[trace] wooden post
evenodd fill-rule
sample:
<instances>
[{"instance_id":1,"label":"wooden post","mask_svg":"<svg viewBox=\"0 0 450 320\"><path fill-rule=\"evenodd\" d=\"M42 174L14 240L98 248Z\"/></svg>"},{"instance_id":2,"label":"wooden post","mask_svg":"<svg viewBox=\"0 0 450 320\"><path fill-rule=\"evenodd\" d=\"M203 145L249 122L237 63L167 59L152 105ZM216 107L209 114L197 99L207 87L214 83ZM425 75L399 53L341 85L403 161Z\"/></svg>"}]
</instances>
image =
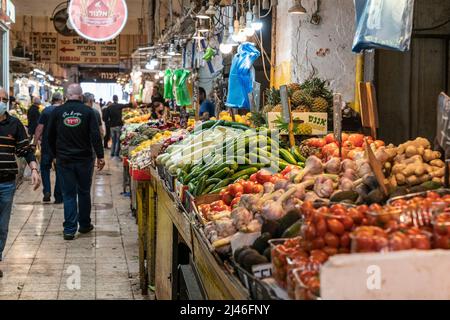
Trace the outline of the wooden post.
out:
<instances>
[{"instance_id":1,"label":"wooden post","mask_svg":"<svg viewBox=\"0 0 450 320\"><path fill-rule=\"evenodd\" d=\"M355 86L355 95L354 110L359 113L361 112L360 95L360 88L359 84L364 81L364 53L361 53L356 55L356 65Z\"/></svg>"}]
</instances>

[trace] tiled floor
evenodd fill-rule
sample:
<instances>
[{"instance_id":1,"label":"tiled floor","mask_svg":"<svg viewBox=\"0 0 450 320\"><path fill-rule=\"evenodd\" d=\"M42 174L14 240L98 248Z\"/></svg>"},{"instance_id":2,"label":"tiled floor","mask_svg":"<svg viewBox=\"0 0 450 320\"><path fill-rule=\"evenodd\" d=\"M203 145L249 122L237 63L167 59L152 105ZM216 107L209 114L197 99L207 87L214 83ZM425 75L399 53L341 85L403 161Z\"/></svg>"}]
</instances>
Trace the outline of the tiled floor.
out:
<instances>
[{"instance_id":1,"label":"tiled floor","mask_svg":"<svg viewBox=\"0 0 450 320\"><path fill-rule=\"evenodd\" d=\"M4 260L0 266L4 273L4 277L0 279L0 300L33 299L146 299L140 294L138 274L138 259L137 226L129 208L129 199L122 196L122 166L120 162L108 161L108 165L102 173L96 174L93 189L93 210L91 218L95 226L94 231L86 235L78 235L75 241L64 241L62 237L63 205L41 204L42 196L41 192L33 192L28 182L24 182L17 191L11 220L8 240L4 253Z\"/></svg>"}]
</instances>

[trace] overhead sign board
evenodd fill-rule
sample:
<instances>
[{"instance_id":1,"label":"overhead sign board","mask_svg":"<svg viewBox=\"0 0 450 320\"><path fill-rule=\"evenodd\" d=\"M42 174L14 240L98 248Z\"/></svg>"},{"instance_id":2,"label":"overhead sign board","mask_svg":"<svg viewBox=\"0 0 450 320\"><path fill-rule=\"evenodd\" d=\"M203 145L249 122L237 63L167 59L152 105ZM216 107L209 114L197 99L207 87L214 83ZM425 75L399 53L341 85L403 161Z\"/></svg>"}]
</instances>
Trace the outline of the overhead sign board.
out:
<instances>
[{"instance_id":1,"label":"overhead sign board","mask_svg":"<svg viewBox=\"0 0 450 320\"><path fill-rule=\"evenodd\" d=\"M104 42L95 42L89 41L81 37L66 37L58 35L58 63L63 64L117 64L120 62L119 57L119 43L118 39L114 39Z\"/></svg>"},{"instance_id":2,"label":"overhead sign board","mask_svg":"<svg viewBox=\"0 0 450 320\"><path fill-rule=\"evenodd\" d=\"M125 0L71 0L68 9L70 22L76 32L83 38L93 41L107 41L113 39L118 36L125 26L128 16L127 4L126 4Z\"/></svg>"},{"instance_id":3,"label":"overhead sign board","mask_svg":"<svg viewBox=\"0 0 450 320\"><path fill-rule=\"evenodd\" d=\"M58 33L33 33L33 48L35 59L35 61L42 62L53 63L57 63L58 59Z\"/></svg>"}]
</instances>

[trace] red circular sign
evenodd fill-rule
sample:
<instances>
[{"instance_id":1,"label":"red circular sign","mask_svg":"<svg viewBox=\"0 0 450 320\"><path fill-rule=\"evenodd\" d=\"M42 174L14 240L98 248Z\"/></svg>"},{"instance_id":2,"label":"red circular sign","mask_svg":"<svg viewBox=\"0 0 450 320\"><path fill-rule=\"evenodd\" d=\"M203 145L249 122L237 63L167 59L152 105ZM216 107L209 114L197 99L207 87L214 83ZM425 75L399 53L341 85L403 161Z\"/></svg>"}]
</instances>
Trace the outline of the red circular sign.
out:
<instances>
[{"instance_id":1,"label":"red circular sign","mask_svg":"<svg viewBox=\"0 0 450 320\"><path fill-rule=\"evenodd\" d=\"M127 6L125 0L71 0L68 9L70 22L75 31L82 37L94 41L106 41L115 38L123 29L126 23L128 15Z\"/></svg>"}]
</instances>

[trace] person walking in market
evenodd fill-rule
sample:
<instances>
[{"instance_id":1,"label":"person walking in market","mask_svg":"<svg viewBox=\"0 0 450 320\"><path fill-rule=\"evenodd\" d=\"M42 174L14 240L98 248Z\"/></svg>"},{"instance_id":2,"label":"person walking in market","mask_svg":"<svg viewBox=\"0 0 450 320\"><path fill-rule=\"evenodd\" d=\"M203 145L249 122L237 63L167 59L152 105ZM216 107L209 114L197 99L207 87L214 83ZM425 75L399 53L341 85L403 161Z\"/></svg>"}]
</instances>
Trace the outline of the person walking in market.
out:
<instances>
[{"instance_id":1,"label":"person walking in market","mask_svg":"<svg viewBox=\"0 0 450 320\"><path fill-rule=\"evenodd\" d=\"M57 92L53 94L51 106L45 108L40 117L35 133L35 143L40 145L41 155L41 161L40 165L42 180L44 197L42 202L47 203L51 201L51 183L50 174L55 157L50 148L48 138L48 124L50 116L55 109L63 104L64 101L62 93ZM56 169L54 194L54 203L59 204L63 202L63 198L60 183L60 178L57 170Z\"/></svg>"},{"instance_id":2,"label":"person walking in market","mask_svg":"<svg viewBox=\"0 0 450 320\"><path fill-rule=\"evenodd\" d=\"M67 90L68 102L52 111L49 122L49 145L56 157L56 161L63 193L64 211L64 229L63 236L65 240L74 240L77 231L81 233L88 233L94 229L90 219L91 209L91 197L90 193L94 167L94 151L97 158L97 170L102 170L105 164L103 146L97 118L93 109L82 103L83 93L80 84L71 84Z\"/></svg>"},{"instance_id":3,"label":"person walking in market","mask_svg":"<svg viewBox=\"0 0 450 320\"><path fill-rule=\"evenodd\" d=\"M99 126L99 130L102 138L104 137L104 130L102 122L102 119L100 111L96 108L98 105L96 106L95 102L95 98L94 94L88 92L83 94L83 103L91 108L94 112L96 116L97 121Z\"/></svg>"},{"instance_id":4,"label":"person walking in market","mask_svg":"<svg viewBox=\"0 0 450 320\"><path fill-rule=\"evenodd\" d=\"M106 104L103 105L101 110L102 115L102 119L104 123L105 129L105 135L103 140L104 146L105 149L109 149L109 141L111 138L110 125L109 121L106 120L106 112L108 108L108 107L113 103L109 102L105 105Z\"/></svg>"},{"instance_id":5,"label":"person walking in market","mask_svg":"<svg viewBox=\"0 0 450 320\"><path fill-rule=\"evenodd\" d=\"M30 107L27 112L28 128L28 133L30 136L32 141L35 133L36 127L37 129L39 119L40 117L40 113L39 108L41 104L41 101L39 97L35 97L34 96L32 105Z\"/></svg>"},{"instance_id":6,"label":"person walking in market","mask_svg":"<svg viewBox=\"0 0 450 320\"><path fill-rule=\"evenodd\" d=\"M6 91L0 86L0 261L2 261L3 253L7 239L14 195L16 188L16 176L18 173L18 168L16 156L25 158L31 170L31 179L35 191L39 188L41 181L33 149L30 145L26 130L22 123L16 118L9 115L7 111L8 107L8 97ZM2 270L0 270L0 277L4 276Z\"/></svg>"},{"instance_id":7,"label":"person walking in market","mask_svg":"<svg viewBox=\"0 0 450 320\"><path fill-rule=\"evenodd\" d=\"M205 120L206 120L210 118L215 117L215 107L213 103L209 100L208 101L206 91L203 87L199 87L199 96L200 108L199 113L201 118Z\"/></svg>"},{"instance_id":8,"label":"person walking in market","mask_svg":"<svg viewBox=\"0 0 450 320\"><path fill-rule=\"evenodd\" d=\"M118 104L118 96L114 94L113 99L113 103L106 109L104 121L109 122L112 142L111 151L111 158L113 159L120 160L120 138L121 130L123 125L122 114L123 109L131 107L131 104Z\"/></svg>"}]
</instances>

